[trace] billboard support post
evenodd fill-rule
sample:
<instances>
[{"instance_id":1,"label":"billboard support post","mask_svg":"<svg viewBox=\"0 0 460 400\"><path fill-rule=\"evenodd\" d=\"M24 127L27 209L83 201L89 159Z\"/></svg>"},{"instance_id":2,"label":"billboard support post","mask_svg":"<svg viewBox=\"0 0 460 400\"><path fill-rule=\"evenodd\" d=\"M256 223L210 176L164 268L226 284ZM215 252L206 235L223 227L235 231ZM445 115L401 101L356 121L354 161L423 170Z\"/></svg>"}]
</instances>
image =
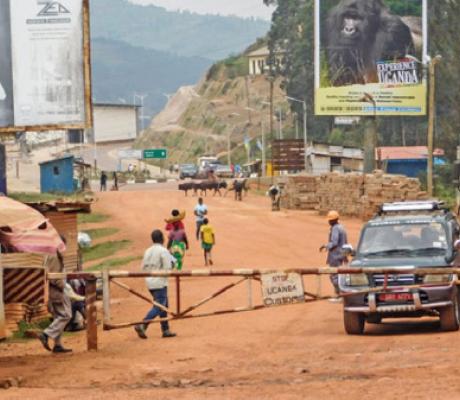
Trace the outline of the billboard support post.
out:
<instances>
[{"instance_id":1,"label":"billboard support post","mask_svg":"<svg viewBox=\"0 0 460 400\"><path fill-rule=\"evenodd\" d=\"M441 61L441 56L437 55L436 57L429 62L429 113L427 145L428 149L427 162L427 191L429 196L433 196L433 163L434 141L434 134L435 112L435 73L437 63Z\"/></svg>"},{"instance_id":2,"label":"billboard support post","mask_svg":"<svg viewBox=\"0 0 460 400\"><path fill-rule=\"evenodd\" d=\"M364 173L372 173L376 168L376 161L377 133L377 127L376 102L372 95L365 93L363 99L360 101L371 103L373 107L373 117L368 118L369 122L366 127L364 142Z\"/></svg>"}]
</instances>

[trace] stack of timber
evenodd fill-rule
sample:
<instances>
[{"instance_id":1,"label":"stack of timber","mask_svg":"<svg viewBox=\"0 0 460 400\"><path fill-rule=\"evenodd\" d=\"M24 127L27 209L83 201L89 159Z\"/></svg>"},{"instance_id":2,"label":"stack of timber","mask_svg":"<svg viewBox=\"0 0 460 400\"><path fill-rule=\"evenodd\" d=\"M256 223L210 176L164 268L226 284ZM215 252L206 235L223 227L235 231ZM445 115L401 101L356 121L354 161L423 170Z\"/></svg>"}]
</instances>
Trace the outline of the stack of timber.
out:
<instances>
[{"instance_id":1,"label":"stack of timber","mask_svg":"<svg viewBox=\"0 0 460 400\"><path fill-rule=\"evenodd\" d=\"M22 320L28 323L33 323L38 322L44 319L49 318L49 314L45 305L36 305L32 306L25 303L11 303L9 304L5 304L5 311L6 327L9 332L12 333L18 330L19 324Z\"/></svg>"},{"instance_id":2,"label":"stack of timber","mask_svg":"<svg viewBox=\"0 0 460 400\"><path fill-rule=\"evenodd\" d=\"M318 178L313 176L293 176L286 179L285 182L280 182L280 184L284 183L283 187L281 205L285 208L289 209L310 210L314 210L318 209L319 205L317 193L318 182Z\"/></svg>"},{"instance_id":3,"label":"stack of timber","mask_svg":"<svg viewBox=\"0 0 460 400\"><path fill-rule=\"evenodd\" d=\"M378 211L378 207L385 202L419 200L427 199L427 193L421 191L420 183L418 179L397 175L385 174L381 171L376 171L372 174L348 173L349 174L330 173L319 176L295 176L283 178L286 183L283 191L282 206L288 209L311 210L318 210L320 214L325 215L330 210L337 210L341 215L361 218L365 220L369 219Z\"/></svg>"},{"instance_id":4,"label":"stack of timber","mask_svg":"<svg viewBox=\"0 0 460 400\"><path fill-rule=\"evenodd\" d=\"M361 213L361 198L364 193L364 175L357 173L342 174L338 173L330 173L319 177L317 194L320 214L326 214L331 210L336 210L342 215L359 217Z\"/></svg>"},{"instance_id":5,"label":"stack of timber","mask_svg":"<svg viewBox=\"0 0 460 400\"><path fill-rule=\"evenodd\" d=\"M422 200L427 199L427 192L421 191L419 179L413 178L409 178L404 176L385 174L381 171L377 171L373 174L365 175L364 188L364 193L361 199L362 211L360 217L366 220L370 218L377 212L380 205L385 202L404 201Z\"/></svg>"}]
</instances>

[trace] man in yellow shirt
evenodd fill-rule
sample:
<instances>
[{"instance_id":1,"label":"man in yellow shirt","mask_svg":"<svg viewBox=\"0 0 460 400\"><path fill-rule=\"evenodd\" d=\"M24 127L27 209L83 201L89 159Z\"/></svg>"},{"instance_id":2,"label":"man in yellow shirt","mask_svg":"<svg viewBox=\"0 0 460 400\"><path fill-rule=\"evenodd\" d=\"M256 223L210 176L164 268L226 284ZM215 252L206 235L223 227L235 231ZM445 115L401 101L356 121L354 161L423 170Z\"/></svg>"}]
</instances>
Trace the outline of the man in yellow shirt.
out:
<instances>
[{"instance_id":1,"label":"man in yellow shirt","mask_svg":"<svg viewBox=\"0 0 460 400\"><path fill-rule=\"evenodd\" d=\"M205 266L213 265L212 256L212 247L216 244L214 231L213 227L209 223L209 219L205 218L201 227L200 228L200 233L202 245L204 252Z\"/></svg>"}]
</instances>

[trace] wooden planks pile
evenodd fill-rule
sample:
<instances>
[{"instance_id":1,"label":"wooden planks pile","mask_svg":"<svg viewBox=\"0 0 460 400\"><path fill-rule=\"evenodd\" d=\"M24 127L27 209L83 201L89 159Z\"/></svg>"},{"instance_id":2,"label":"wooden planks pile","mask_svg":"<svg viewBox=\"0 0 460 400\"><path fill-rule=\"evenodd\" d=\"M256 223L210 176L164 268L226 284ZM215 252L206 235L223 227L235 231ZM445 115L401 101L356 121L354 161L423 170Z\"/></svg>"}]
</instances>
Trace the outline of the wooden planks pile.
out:
<instances>
[{"instance_id":1,"label":"wooden planks pile","mask_svg":"<svg viewBox=\"0 0 460 400\"><path fill-rule=\"evenodd\" d=\"M331 173L320 176L318 180L318 186L317 193L319 205L318 211L322 214L326 214L331 210L336 210L342 215L359 217L361 212L361 200L364 190L364 178L362 174L356 173L343 174L337 173Z\"/></svg>"},{"instance_id":2,"label":"wooden planks pile","mask_svg":"<svg viewBox=\"0 0 460 400\"><path fill-rule=\"evenodd\" d=\"M422 191L419 180L415 178L409 178L404 176L385 174L381 171L377 171L373 174L369 174L365 176L364 187L364 192L361 201L362 210L360 217L366 220L372 217L378 211L378 207L383 203L388 202L412 200L422 200L427 199L427 193Z\"/></svg>"},{"instance_id":3,"label":"wooden planks pile","mask_svg":"<svg viewBox=\"0 0 460 400\"><path fill-rule=\"evenodd\" d=\"M312 210L317 209L319 205L317 196L318 178L313 176L294 176L287 178L284 185L281 206L289 209Z\"/></svg>"},{"instance_id":4,"label":"wooden planks pile","mask_svg":"<svg viewBox=\"0 0 460 400\"><path fill-rule=\"evenodd\" d=\"M11 333L17 331L19 323L23 321L30 323L37 322L44 319L50 317L46 307L42 304L32 306L25 303L11 303L9 304L5 304L5 310L6 326L7 330Z\"/></svg>"},{"instance_id":5,"label":"wooden planks pile","mask_svg":"<svg viewBox=\"0 0 460 400\"><path fill-rule=\"evenodd\" d=\"M318 210L320 214L325 214L330 210L336 210L342 215L362 218L366 220L373 216L381 204L387 202L411 200L422 200L427 198L427 193L421 191L420 182L416 179L398 175L385 174L380 171L376 171L372 174L348 173L349 174L330 173L319 176L297 176L287 178L282 201L282 206L289 209Z\"/></svg>"}]
</instances>

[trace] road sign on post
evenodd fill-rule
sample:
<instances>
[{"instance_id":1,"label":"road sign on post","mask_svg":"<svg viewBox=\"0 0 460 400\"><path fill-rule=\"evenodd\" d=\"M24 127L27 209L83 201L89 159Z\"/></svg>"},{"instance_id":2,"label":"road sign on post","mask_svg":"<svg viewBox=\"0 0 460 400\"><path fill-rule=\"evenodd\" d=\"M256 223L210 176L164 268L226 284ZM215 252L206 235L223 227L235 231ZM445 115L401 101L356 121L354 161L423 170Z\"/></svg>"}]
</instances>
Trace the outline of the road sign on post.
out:
<instances>
[{"instance_id":1,"label":"road sign on post","mask_svg":"<svg viewBox=\"0 0 460 400\"><path fill-rule=\"evenodd\" d=\"M167 159L167 150L165 149L149 149L143 151L143 158L146 159Z\"/></svg>"}]
</instances>

